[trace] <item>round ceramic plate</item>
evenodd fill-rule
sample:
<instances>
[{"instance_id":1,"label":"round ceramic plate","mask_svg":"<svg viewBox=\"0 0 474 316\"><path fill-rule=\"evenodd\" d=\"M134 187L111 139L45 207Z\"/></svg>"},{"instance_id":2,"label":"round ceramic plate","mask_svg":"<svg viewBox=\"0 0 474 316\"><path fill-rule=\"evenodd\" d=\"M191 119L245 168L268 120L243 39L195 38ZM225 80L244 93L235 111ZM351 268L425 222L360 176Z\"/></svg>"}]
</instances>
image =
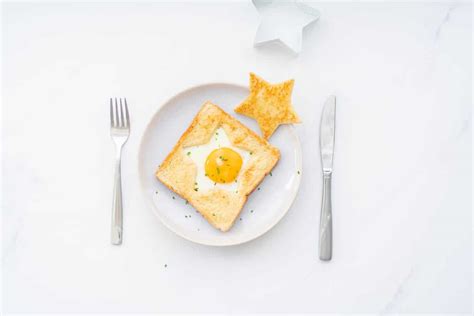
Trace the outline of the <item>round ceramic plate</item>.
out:
<instances>
[{"instance_id":1,"label":"round ceramic plate","mask_svg":"<svg viewBox=\"0 0 474 316\"><path fill-rule=\"evenodd\" d=\"M254 120L238 114L233 111L234 107L246 98L249 92L246 87L229 84L206 84L183 91L161 106L149 123L142 137L139 153L139 173L142 191L152 206L154 212L164 225L177 234L191 241L202 244L214 246L224 246L240 244L256 238L268 231L279 222L289 209L297 193L299 187L302 169L302 158L300 142L294 128L288 125L280 126L268 141L280 150L281 158L270 175L266 176L259 186L250 196L234 226L227 232L221 232L213 227L190 205L175 193L171 191L155 178L155 172L158 166L162 162L186 129L204 102L210 101L217 105L256 132L261 135L258 125Z\"/></svg>"}]
</instances>

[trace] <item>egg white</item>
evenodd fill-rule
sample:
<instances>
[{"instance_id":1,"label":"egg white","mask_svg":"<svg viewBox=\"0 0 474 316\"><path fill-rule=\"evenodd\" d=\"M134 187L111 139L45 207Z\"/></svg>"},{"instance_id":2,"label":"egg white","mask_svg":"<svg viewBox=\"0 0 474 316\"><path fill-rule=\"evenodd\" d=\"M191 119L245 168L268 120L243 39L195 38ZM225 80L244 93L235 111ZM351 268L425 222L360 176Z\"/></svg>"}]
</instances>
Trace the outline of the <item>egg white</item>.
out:
<instances>
[{"instance_id":1,"label":"egg white","mask_svg":"<svg viewBox=\"0 0 474 316\"><path fill-rule=\"evenodd\" d=\"M184 154L191 158L197 166L197 174L195 182L195 188L197 188L199 192L204 192L210 189L216 188L225 190L232 192L237 193L240 182L241 176L246 164L250 158L250 152L234 146L230 141L225 131L222 127L218 127L208 143L201 145L183 148ZM228 183L216 183L206 176L205 167L205 163L208 156L213 150L225 147L232 149L240 155L242 159L242 165L239 173L235 181Z\"/></svg>"}]
</instances>

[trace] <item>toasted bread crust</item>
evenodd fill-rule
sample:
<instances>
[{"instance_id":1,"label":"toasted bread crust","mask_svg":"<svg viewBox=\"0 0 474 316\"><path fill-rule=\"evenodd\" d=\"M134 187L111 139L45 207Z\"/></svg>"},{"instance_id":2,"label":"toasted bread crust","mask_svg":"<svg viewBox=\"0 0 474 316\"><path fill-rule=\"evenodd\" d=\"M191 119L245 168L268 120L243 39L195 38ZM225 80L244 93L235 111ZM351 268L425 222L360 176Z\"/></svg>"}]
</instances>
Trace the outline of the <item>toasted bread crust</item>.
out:
<instances>
[{"instance_id":1,"label":"toasted bread crust","mask_svg":"<svg viewBox=\"0 0 474 316\"><path fill-rule=\"evenodd\" d=\"M294 80L288 80L284 82L276 84L271 84L253 73L250 74L249 86L250 90L249 96L240 104L235 108L235 112L255 119L258 123L264 138L268 140L280 124L301 123L300 119L294 110L291 101L291 96L294 84Z\"/></svg>"},{"instance_id":2,"label":"toasted bread crust","mask_svg":"<svg viewBox=\"0 0 474 316\"><path fill-rule=\"evenodd\" d=\"M279 150L217 106L207 101L202 107L186 130L156 172L156 176L162 183L185 199L208 220L208 222L221 231L229 231L244 206L248 196L274 167L280 158ZM208 143L218 126L223 128L234 146L239 147L252 153L250 160L242 167L240 183L237 192L231 192L221 189L213 189L203 192L195 192L194 186L197 170L195 163L182 152L184 148Z\"/></svg>"}]
</instances>

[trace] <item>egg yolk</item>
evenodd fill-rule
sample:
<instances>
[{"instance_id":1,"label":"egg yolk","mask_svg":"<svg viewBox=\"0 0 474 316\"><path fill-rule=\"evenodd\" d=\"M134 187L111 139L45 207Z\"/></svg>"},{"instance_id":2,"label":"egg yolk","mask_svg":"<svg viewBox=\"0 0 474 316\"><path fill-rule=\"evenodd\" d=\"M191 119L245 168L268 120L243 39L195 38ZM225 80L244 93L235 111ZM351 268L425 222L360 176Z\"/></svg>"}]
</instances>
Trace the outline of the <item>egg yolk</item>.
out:
<instances>
[{"instance_id":1,"label":"egg yolk","mask_svg":"<svg viewBox=\"0 0 474 316\"><path fill-rule=\"evenodd\" d=\"M205 168L206 176L210 178L213 181L219 183L229 183L235 180L238 175L242 165L242 159L240 155L235 151L229 148L224 147L213 150L208 156L205 163Z\"/></svg>"}]
</instances>

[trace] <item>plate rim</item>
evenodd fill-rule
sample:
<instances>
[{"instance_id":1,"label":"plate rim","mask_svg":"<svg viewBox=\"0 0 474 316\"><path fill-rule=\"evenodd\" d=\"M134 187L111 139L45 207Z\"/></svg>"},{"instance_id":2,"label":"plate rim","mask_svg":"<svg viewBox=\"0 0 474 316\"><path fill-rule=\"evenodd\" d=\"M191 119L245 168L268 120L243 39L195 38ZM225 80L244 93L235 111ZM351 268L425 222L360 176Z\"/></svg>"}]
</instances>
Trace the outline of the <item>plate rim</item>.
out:
<instances>
[{"instance_id":1,"label":"plate rim","mask_svg":"<svg viewBox=\"0 0 474 316\"><path fill-rule=\"evenodd\" d=\"M153 120L165 106L180 96L193 90L209 86L214 86L219 85L230 86L248 90L248 86L227 82L211 82L193 85L176 93L172 96L161 103L148 121L144 128L139 142L137 167L141 193L145 200L147 205L151 207L153 213L165 227L177 235L186 240L202 245L218 247L234 246L250 242L264 235L275 227L289 211L296 197L300 187L302 174L303 174L302 153L301 143L298 135L292 124L286 124L279 126L289 130L295 141L297 171L298 169L301 174L297 179L292 194L283 204L284 211L272 221L269 226L253 235L249 238L235 242L231 241L223 242L213 242L194 239L176 230L159 214L159 210L153 202L151 198L148 197L145 183L146 181L142 175L142 167L144 138L148 131Z\"/></svg>"}]
</instances>

